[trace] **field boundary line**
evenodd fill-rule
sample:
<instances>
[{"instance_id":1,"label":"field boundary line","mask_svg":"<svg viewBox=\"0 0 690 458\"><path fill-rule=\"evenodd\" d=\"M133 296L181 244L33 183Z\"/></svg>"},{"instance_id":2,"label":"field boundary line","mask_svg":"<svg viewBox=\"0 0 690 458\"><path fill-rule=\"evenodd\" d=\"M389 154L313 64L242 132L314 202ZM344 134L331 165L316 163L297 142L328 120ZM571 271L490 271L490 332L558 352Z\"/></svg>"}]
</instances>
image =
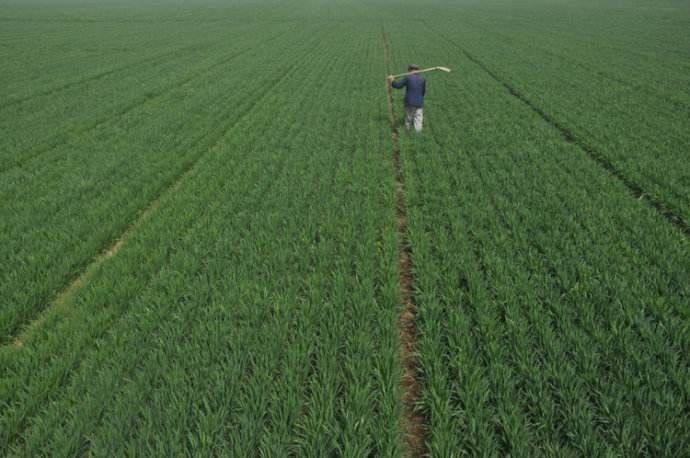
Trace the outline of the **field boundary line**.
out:
<instances>
[{"instance_id":1,"label":"field boundary line","mask_svg":"<svg viewBox=\"0 0 690 458\"><path fill-rule=\"evenodd\" d=\"M685 236L690 235L690 224L679 213L658 197L644 190L641 186L630 179L622 172L616 168L612 162L594 148L581 139L568 128L533 102L508 82L499 76L481 60L470 53L463 47L445 35L432 28L435 32L462 52L465 57L480 68L494 80L500 84L515 98L525 105L549 125L560 133L564 140L580 149L595 163L624 186L633 197L644 202L675 227Z\"/></svg>"},{"instance_id":2,"label":"field boundary line","mask_svg":"<svg viewBox=\"0 0 690 458\"><path fill-rule=\"evenodd\" d=\"M576 58L572 58L549 49L535 43L529 43L522 41L522 46L534 49L544 54L564 61L574 63L578 66L603 78L615 82L635 91L641 92L651 97L658 99L667 103L678 109L684 110L690 115L690 106L684 101L672 98L662 93L656 92L650 86L620 77L603 69L599 65ZM494 32L494 35L498 37L504 42L511 43L511 37L501 32ZM480 30L473 22L465 22L466 25L474 28Z\"/></svg>"},{"instance_id":3,"label":"field boundary line","mask_svg":"<svg viewBox=\"0 0 690 458\"><path fill-rule=\"evenodd\" d=\"M130 238L141 223L147 219L149 215L159 207L165 196L175 192L183 180L192 170L206 153L202 153L188 163L179 174L173 177L172 181L157 192L149 203L135 213L135 215L120 234L111 239L91 261L87 264L86 268L70 279L60 291L49 301L48 306L39 313L38 317L26 324L11 340L9 345L15 348L21 348L25 339L48 318L49 314L66 308L69 304L69 300L104 262L117 254L126 241Z\"/></svg>"},{"instance_id":4,"label":"field boundary line","mask_svg":"<svg viewBox=\"0 0 690 458\"><path fill-rule=\"evenodd\" d=\"M0 346L7 345L16 348L21 348L25 339L31 334L33 330L46 320L48 314L67 307L69 300L76 292L89 278L97 268L110 258L115 256L140 225L160 206L164 198L174 193L179 187L183 181L196 167L207 154L218 147L222 139L243 120L270 94L269 90L259 91L262 95L251 102L235 120L231 125L224 129L210 141L208 146L192 157L182 166L180 171L158 190L149 202L136 211L134 215L119 233L108 241L98 254L89 261L86 267L66 282L59 292L50 299L47 306L36 314L36 318L27 322L13 335L7 336L5 343L0 342ZM298 63L293 63L289 69L280 75L281 80L297 68ZM210 137L208 131L194 140L197 144ZM274 84L275 80L267 80L266 85ZM266 89L263 85L261 89Z\"/></svg>"},{"instance_id":5,"label":"field boundary line","mask_svg":"<svg viewBox=\"0 0 690 458\"><path fill-rule=\"evenodd\" d=\"M167 187L143 209L139 211L138 215L125 231L127 238L120 236L108 247L117 245L117 251L134 232L140 223L161 204L166 195L170 195L170 191L174 191L199 163L202 158L219 146L220 142L230 134L241 122L254 113L254 109L262 104L272 91L266 89L284 81L298 71L303 63L301 59L296 59L291 64L285 65L283 70L273 78L265 80L263 86L251 93L259 95L256 99L249 103L232 124L226 128L205 150L200 153L195 163L190 165L188 170L183 172L174 180L173 184ZM99 265L93 262L81 272L89 271L88 275L82 276L82 282L68 281L61 292L65 292L63 309L67 310L71 304L70 300L72 295L76 293L81 285L88 281L89 277L107 258L102 258ZM18 430L13 433L10 444L16 443L17 439L28 426L29 419L34 418L40 405L36 405L29 410L23 417L19 424ZM64 375L63 383L67 383L78 368L82 366L84 358L84 348L80 347L79 352L80 354ZM10 342L0 342L0 348L7 348L18 350L23 346L23 341L19 339L17 347L12 345L12 336L9 336ZM44 402L48 399L52 400L61 396L54 396L56 390L52 390L42 398ZM19 337L24 338L30 333L30 325L27 325ZM218 119L222 124L227 120L231 112L227 112ZM39 313L46 316L54 307L49 306ZM37 325L46 320L44 316L40 321L36 318ZM105 327L99 332L99 336L106 331ZM109 249L104 249L100 253L108 253ZM109 253L108 258L114 256L117 253ZM69 292L71 284L75 284L73 289ZM266 193L268 188L264 188L262 194ZM198 140L203 139L205 135L201 135ZM119 321L121 316L115 319Z\"/></svg>"},{"instance_id":6,"label":"field boundary line","mask_svg":"<svg viewBox=\"0 0 690 458\"><path fill-rule=\"evenodd\" d=\"M400 383L403 412L401 420L401 429L404 435L403 456L412 457L427 456L426 444L428 419L424 413L418 409L422 396L422 386L418 360L416 353L418 334L416 323L417 307L414 300L413 289L412 252L407 233L407 218L400 145L398 139L399 135L396 123L392 91L389 81L385 80L388 114L391 133L392 157L395 185L395 218L398 243L398 287L402 301L398 317L400 354L403 372ZM381 28L384 52L384 64L387 74L392 74L390 66L390 51L389 42L382 23Z\"/></svg>"},{"instance_id":7,"label":"field boundary line","mask_svg":"<svg viewBox=\"0 0 690 458\"><path fill-rule=\"evenodd\" d=\"M255 49L257 45L256 44L238 51L225 58L204 67L195 71L183 78L157 91L148 92L138 97L132 102L122 107L111 115L102 118L81 128L78 128L68 132L64 139L52 144L36 149L34 153L20 159L4 168L0 168L0 174L7 172L16 168L22 167L32 160L38 157L70 142L70 134L81 134L90 132L109 122L120 118L152 101L180 88L207 72L222 66L243 55ZM265 40L259 44L264 46L288 32L280 32L280 33Z\"/></svg>"}]
</instances>

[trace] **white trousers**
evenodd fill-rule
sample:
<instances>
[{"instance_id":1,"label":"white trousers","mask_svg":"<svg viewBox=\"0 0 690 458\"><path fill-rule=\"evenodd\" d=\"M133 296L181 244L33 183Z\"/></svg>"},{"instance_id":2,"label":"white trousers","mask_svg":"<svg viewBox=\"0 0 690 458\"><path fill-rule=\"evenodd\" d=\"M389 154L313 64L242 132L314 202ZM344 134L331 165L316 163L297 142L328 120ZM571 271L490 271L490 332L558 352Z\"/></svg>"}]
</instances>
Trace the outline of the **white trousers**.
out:
<instances>
[{"instance_id":1,"label":"white trousers","mask_svg":"<svg viewBox=\"0 0 690 458\"><path fill-rule=\"evenodd\" d=\"M423 109L421 108L405 106L405 126L408 131L414 126L415 132L422 132L423 116Z\"/></svg>"}]
</instances>

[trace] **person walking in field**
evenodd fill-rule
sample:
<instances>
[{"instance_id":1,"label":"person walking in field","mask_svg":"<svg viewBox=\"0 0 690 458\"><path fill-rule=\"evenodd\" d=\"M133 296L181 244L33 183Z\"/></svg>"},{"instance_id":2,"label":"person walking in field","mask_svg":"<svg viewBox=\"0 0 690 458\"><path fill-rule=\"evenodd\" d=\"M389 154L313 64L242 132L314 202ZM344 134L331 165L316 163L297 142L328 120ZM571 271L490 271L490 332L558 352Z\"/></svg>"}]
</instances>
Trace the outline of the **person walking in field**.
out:
<instances>
[{"instance_id":1,"label":"person walking in field","mask_svg":"<svg viewBox=\"0 0 690 458\"><path fill-rule=\"evenodd\" d=\"M413 73L420 68L416 65L412 64L408 66L408 72L412 72L412 74L406 75L400 80L396 81L394 75L389 75L388 78L393 88L398 89L406 88L406 92L404 101L405 109L405 126L408 131L412 128L418 133L422 132L424 99L426 88L426 80L419 74Z\"/></svg>"}]
</instances>

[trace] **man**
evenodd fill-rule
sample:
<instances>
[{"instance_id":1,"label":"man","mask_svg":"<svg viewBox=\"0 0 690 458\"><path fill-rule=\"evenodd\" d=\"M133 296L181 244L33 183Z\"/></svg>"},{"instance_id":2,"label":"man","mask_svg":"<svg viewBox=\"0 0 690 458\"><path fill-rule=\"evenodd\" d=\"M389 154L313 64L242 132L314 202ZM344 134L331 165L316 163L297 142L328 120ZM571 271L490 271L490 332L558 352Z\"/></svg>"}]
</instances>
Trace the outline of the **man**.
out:
<instances>
[{"instance_id":1,"label":"man","mask_svg":"<svg viewBox=\"0 0 690 458\"><path fill-rule=\"evenodd\" d=\"M412 74L404 76L401 80L395 81L395 77L390 74L388 78L393 88L398 89L406 87L406 92L404 101L405 107L405 126L408 131L412 126L418 134L422 131L423 117L423 110L426 82L422 76L413 72L420 69L417 65L412 64L408 66L408 72L412 72Z\"/></svg>"}]
</instances>

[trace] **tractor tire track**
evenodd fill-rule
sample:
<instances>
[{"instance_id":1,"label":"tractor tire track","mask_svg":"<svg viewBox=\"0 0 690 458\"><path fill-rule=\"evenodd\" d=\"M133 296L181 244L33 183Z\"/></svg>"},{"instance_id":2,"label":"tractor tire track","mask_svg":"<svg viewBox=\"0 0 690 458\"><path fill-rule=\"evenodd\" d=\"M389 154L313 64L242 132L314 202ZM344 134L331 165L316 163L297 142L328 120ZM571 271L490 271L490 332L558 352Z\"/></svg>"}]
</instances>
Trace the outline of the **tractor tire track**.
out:
<instances>
[{"instance_id":1,"label":"tractor tire track","mask_svg":"<svg viewBox=\"0 0 690 458\"><path fill-rule=\"evenodd\" d=\"M586 154L591 160L623 185L633 197L644 202L666 220L680 231L685 236L690 235L690 223L681 216L680 212L658 197L644 190L641 186L630 179L622 172L605 156L581 139L568 128L529 99L511 84L502 78L481 60L469 52L447 36L432 28L436 34L441 36L460 51L465 57L480 68L495 81L505 88L509 94L521 102L541 118L545 122L559 132L565 141L576 146Z\"/></svg>"},{"instance_id":2,"label":"tractor tire track","mask_svg":"<svg viewBox=\"0 0 690 458\"><path fill-rule=\"evenodd\" d=\"M559 53L537 43L521 41L521 46L534 49L547 56L557 59L566 63L574 64L589 73L619 84L631 90L643 93L649 96L665 102L677 109L690 113L690 105L685 101L673 98L663 93L657 91L654 86L633 81L616 75L601 68L596 64L587 62L581 59L570 57ZM516 40L508 34L493 31L493 35L497 37L507 45L512 43ZM465 22L463 26L472 27L481 32L477 25L471 22ZM569 80L561 80L567 82Z\"/></svg>"},{"instance_id":3,"label":"tractor tire track","mask_svg":"<svg viewBox=\"0 0 690 458\"><path fill-rule=\"evenodd\" d=\"M206 154L217 147L222 139L238 124L252 112L270 93L269 88L294 72L298 64L294 63L277 80L269 79L253 93L261 94L250 102L244 110L236 116L235 121L228 127L226 122L231 114L229 110L224 117L219 118L216 127L221 129L212 129L199 135L192 143L197 145L201 144L209 146L200 148L199 152L183 163L178 173L169 179L158 191L149 202L137 211L134 216L115 237L109 240L81 272L71 277L53 298L45 298L51 305L58 305L71 296L90 275L91 271L118 252L121 247L132 235L140 224L158 207L165 196L174 192ZM23 342L22 334L9 338L15 347L21 347ZM26 328L30 328L37 326L44 318L38 318L30 323Z\"/></svg>"},{"instance_id":4,"label":"tractor tire track","mask_svg":"<svg viewBox=\"0 0 690 458\"><path fill-rule=\"evenodd\" d=\"M167 315L173 309L169 307L157 310L157 319L150 319L146 322L151 326L146 328L144 332L135 338L138 355L134 364L125 364L122 368L119 379L125 382L119 383L107 390L108 399L98 398L103 401L98 408L98 412L94 417L94 421L90 423L88 434L92 434L96 430L102 426L105 419L104 413L109 402L113 401L122 395L127 386L138 383L152 373L144 370L151 361L150 348L160 346L160 342L156 340L155 336L159 335L159 331ZM265 196L276 185L276 179L261 180L261 176L265 176L265 169L253 173L255 186L245 198L251 196L255 202L263 202ZM281 158L269 175L277 178L282 174L288 159L288 155L281 155ZM150 395L155 389L150 381L144 384L144 388L136 391L140 394ZM186 310L187 316L184 321L190 323L194 321L195 310ZM131 316L126 314L119 317L116 323L122 327ZM187 228L187 233L192 233L204 224L200 222ZM128 427L133 429L139 422L140 418L134 417ZM88 440L84 445L84 450L87 455L90 450L90 444ZM234 210L240 207L240 203L235 203L232 208ZM98 371L105 371L104 365L100 365ZM220 144L219 140L210 150L214 149ZM236 126L232 125L225 134L229 132ZM251 365L248 370L252 370Z\"/></svg>"},{"instance_id":5,"label":"tractor tire track","mask_svg":"<svg viewBox=\"0 0 690 458\"><path fill-rule=\"evenodd\" d=\"M137 98L132 102L122 107L114 113L97 120L82 127L71 131L60 141L50 144L36 150L31 154L27 155L3 168L0 168L0 174L4 173L10 170L23 166L32 160L42 155L70 142L70 135L81 134L89 132L94 130L113 120L120 118L137 109L144 106L148 103L161 97L182 87L201 75L224 65L256 48L257 44L254 44L206 67L197 70L181 80L160 89L156 92L149 92ZM287 32L282 32L258 44L259 45L265 45L284 35Z\"/></svg>"},{"instance_id":6,"label":"tractor tire track","mask_svg":"<svg viewBox=\"0 0 690 458\"><path fill-rule=\"evenodd\" d=\"M270 88L283 81L300 68L301 59L297 59L277 78L267 79L264 84L257 88L253 93L258 95L234 120L228 127L227 122L233 111L228 111L217 124L224 127L219 134L211 135L213 130L200 136L198 141L211 138L208 148L202 148L200 153L193 157L169 183L161 188L154 198L140 210L118 235L109 241L100 252L80 273L68 280L65 285L50 303L49 308L42 311L40 316L30 323L4 347L16 351L22 348L26 339L32 334L34 328L39 327L46 319L49 313L60 312L54 308L67 309L71 303L70 299L102 264L118 253L145 220L169 198L194 171L208 153L214 151L221 143L223 139L245 119L253 113L256 107L261 105L271 93ZM35 416L42 403L37 401L29 410L23 414L18 427L10 436L11 444L16 442L29 425L29 420ZM73 363L53 385L58 389L69 381L82 364L85 356L85 351L83 347L81 354L74 359ZM106 332L105 327L95 338ZM53 396L48 392L44 392L45 397Z\"/></svg>"},{"instance_id":7,"label":"tractor tire track","mask_svg":"<svg viewBox=\"0 0 690 458\"><path fill-rule=\"evenodd\" d=\"M99 257L98 262L94 261L81 276L70 284L56 301L50 311L46 311L25 330L24 334L30 335L34 327L39 327L47 317L48 313L64 313L68 311L70 300L103 262L116 254L128 237L132 235L134 228L132 227L123 237L114 243L112 250L106 251ZM89 356L86 340L77 347L78 355L71 356L72 360L61 376L52 382L53 390L41 394L52 402L62 399L63 388L73 379L74 374L82 367L84 360ZM44 401L40 400L26 410L19 422L16 430L4 437L0 436L8 442L3 446L10 446L16 443L20 438L21 434L29 428L29 421L36 415ZM107 318L100 330L86 338L92 340L103 338L111 328L125 323L128 316L127 309ZM148 335L154 335L163 319L148 322L153 326L145 328L148 332L138 341L140 346L147 343ZM165 196L161 195L138 220L140 223L161 204ZM165 195L169 195L175 192L187 175L193 173L193 166L169 190ZM9 348L16 351L21 349L23 342L20 335ZM186 228L186 233L190 233L198 229L203 223L199 222ZM141 365L141 361L124 372L128 375L133 374ZM166 308L157 312L161 318L170 310ZM260 188L260 194L265 193L265 188L270 187L271 181ZM3 451L2 446L0 446L0 455Z\"/></svg>"},{"instance_id":8,"label":"tractor tire track","mask_svg":"<svg viewBox=\"0 0 690 458\"><path fill-rule=\"evenodd\" d=\"M401 383L403 414L401 420L401 429L404 435L403 455L407 457L418 457L427 455L426 445L428 418L419 408L422 397L422 384L418 360L415 355L417 346L418 334L416 324L417 307L414 301L413 291L412 252L407 234L406 207L401 159L391 86L386 79L385 85L392 146L392 157L395 185L395 210L398 245L398 280L402 303L398 319L400 354L403 372ZM387 74L392 74L390 66L390 48L383 24L381 25L384 51L384 64Z\"/></svg>"}]
</instances>

